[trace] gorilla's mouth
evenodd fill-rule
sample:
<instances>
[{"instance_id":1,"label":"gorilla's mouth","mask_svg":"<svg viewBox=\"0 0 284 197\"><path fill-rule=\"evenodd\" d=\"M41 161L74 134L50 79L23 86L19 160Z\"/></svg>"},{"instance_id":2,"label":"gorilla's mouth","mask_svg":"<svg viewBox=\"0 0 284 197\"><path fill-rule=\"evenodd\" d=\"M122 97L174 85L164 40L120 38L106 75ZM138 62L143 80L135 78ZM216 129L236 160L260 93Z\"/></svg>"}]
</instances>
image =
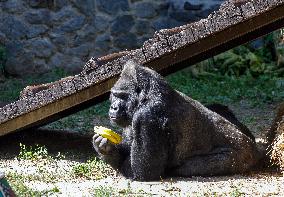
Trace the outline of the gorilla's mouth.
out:
<instances>
[{"instance_id":1,"label":"gorilla's mouth","mask_svg":"<svg viewBox=\"0 0 284 197\"><path fill-rule=\"evenodd\" d=\"M124 127L130 124L128 121L127 117L115 116L109 116L109 118L110 122L118 126Z\"/></svg>"},{"instance_id":2,"label":"gorilla's mouth","mask_svg":"<svg viewBox=\"0 0 284 197\"><path fill-rule=\"evenodd\" d=\"M113 120L117 120L117 117L113 116L109 116L110 120L115 121Z\"/></svg>"},{"instance_id":3,"label":"gorilla's mouth","mask_svg":"<svg viewBox=\"0 0 284 197\"><path fill-rule=\"evenodd\" d=\"M109 113L109 119L113 121L122 121L127 119L127 116L123 114L121 114Z\"/></svg>"},{"instance_id":4,"label":"gorilla's mouth","mask_svg":"<svg viewBox=\"0 0 284 197\"><path fill-rule=\"evenodd\" d=\"M114 122L119 124L120 122L124 122L124 118L116 116L109 116L110 121Z\"/></svg>"}]
</instances>

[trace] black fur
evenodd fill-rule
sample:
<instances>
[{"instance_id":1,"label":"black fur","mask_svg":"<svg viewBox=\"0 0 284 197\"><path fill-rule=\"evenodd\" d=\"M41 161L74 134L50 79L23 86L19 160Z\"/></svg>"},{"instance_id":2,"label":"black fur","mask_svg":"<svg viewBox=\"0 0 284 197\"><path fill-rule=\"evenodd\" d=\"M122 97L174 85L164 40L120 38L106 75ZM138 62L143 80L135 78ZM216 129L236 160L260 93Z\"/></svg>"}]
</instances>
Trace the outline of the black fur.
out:
<instances>
[{"instance_id":1,"label":"black fur","mask_svg":"<svg viewBox=\"0 0 284 197\"><path fill-rule=\"evenodd\" d=\"M213 104L205 106L212 111L216 112L217 113L232 123L237 126L239 130L243 132L243 133L249 137L254 141L255 141L255 137L252 134L249 129L238 120L230 109L226 106L219 104Z\"/></svg>"},{"instance_id":2,"label":"black fur","mask_svg":"<svg viewBox=\"0 0 284 197\"><path fill-rule=\"evenodd\" d=\"M120 78L111 90L111 105L109 113L111 120L123 128L123 142L118 145L113 145L105 139L98 135L93 136L93 145L99 157L111 165L125 176L132 179L147 181L160 179L160 177L169 176L205 176L220 175L244 172L251 168L256 162L255 156L256 150L254 140L242 133L241 128L233 124L218 114L213 112L196 101L183 94L172 89L166 81L161 76L151 69L140 66L132 62L128 62L125 66Z\"/></svg>"}]
</instances>

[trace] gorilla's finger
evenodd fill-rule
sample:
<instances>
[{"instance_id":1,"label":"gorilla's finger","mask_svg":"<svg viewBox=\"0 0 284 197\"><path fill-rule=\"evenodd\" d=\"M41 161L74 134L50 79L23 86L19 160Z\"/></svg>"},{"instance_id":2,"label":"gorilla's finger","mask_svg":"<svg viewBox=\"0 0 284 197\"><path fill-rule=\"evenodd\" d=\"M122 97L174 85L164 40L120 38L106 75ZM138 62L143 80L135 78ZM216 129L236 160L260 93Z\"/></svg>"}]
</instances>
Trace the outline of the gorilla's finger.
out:
<instances>
[{"instance_id":1,"label":"gorilla's finger","mask_svg":"<svg viewBox=\"0 0 284 197\"><path fill-rule=\"evenodd\" d=\"M99 148L104 148L102 147L106 148L104 146L108 145L107 144L107 138L103 138L100 143L99 146Z\"/></svg>"},{"instance_id":2,"label":"gorilla's finger","mask_svg":"<svg viewBox=\"0 0 284 197\"><path fill-rule=\"evenodd\" d=\"M99 137L101 135L99 134L94 134L93 139L95 139Z\"/></svg>"},{"instance_id":3,"label":"gorilla's finger","mask_svg":"<svg viewBox=\"0 0 284 197\"><path fill-rule=\"evenodd\" d=\"M102 136L99 136L95 141L96 144L100 144L103 138Z\"/></svg>"},{"instance_id":4,"label":"gorilla's finger","mask_svg":"<svg viewBox=\"0 0 284 197\"><path fill-rule=\"evenodd\" d=\"M92 139L93 143L95 144L96 139L100 136L99 134L95 134Z\"/></svg>"}]
</instances>

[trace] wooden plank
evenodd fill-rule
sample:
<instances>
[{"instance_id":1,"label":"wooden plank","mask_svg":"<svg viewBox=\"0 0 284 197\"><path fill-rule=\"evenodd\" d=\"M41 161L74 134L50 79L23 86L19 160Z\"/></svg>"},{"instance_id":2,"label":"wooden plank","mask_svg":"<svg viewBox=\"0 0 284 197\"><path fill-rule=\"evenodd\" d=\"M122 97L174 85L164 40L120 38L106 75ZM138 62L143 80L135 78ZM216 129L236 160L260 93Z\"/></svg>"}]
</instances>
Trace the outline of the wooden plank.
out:
<instances>
[{"instance_id":1,"label":"wooden plank","mask_svg":"<svg viewBox=\"0 0 284 197\"><path fill-rule=\"evenodd\" d=\"M282 5L261 14L248 19L245 19L242 23L238 23L223 30L207 36L198 40L198 41L191 44L184 44L181 42L187 42L179 39L184 39L185 36L188 36L186 32L188 29L183 31L178 34L173 35L168 38L176 41L175 51L171 53L161 56L157 59L146 63L146 65L164 74L164 75L172 73L201 61L235 47L253 40L261 36L265 35L278 29L284 26L284 6Z\"/></svg>"},{"instance_id":2,"label":"wooden plank","mask_svg":"<svg viewBox=\"0 0 284 197\"><path fill-rule=\"evenodd\" d=\"M14 121L7 121L1 124L0 131L0 135L5 135L11 131L15 131L21 128L25 128L30 125L39 122L43 123L43 119L55 115L60 112L81 104L97 97L102 96L112 87L116 80L116 77L111 78L111 79L95 85L81 91L75 94L73 94L57 101L49 104L25 114L12 119Z\"/></svg>"}]
</instances>

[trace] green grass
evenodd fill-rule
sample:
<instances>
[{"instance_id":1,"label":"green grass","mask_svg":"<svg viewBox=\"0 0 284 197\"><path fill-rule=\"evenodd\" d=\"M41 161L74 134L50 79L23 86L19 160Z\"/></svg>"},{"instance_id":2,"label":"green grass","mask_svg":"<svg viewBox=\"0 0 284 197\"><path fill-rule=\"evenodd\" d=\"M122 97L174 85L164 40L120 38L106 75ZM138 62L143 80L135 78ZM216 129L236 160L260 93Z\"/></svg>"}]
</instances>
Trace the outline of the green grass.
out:
<instances>
[{"instance_id":1,"label":"green grass","mask_svg":"<svg viewBox=\"0 0 284 197\"><path fill-rule=\"evenodd\" d=\"M238 197L245 196L245 193L241 192L239 188L235 187L234 188L232 192L230 192L230 197Z\"/></svg>"},{"instance_id":2,"label":"green grass","mask_svg":"<svg viewBox=\"0 0 284 197\"><path fill-rule=\"evenodd\" d=\"M24 160L28 162L35 167L35 173L22 175L18 175L23 179L28 182L31 181L43 181L49 183L53 183L60 180L60 179L66 177L64 176L69 176L66 174L61 174L58 172L54 173L53 171L50 171L49 167L50 165L55 166L57 166L57 161L66 157L59 152L58 151L57 155L52 155L50 154L45 146L36 145L34 146L27 146L23 144L20 144L20 149L19 153L17 157L18 160Z\"/></svg>"},{"instance_id":3,"label":"green grass","mask_svg":"<svg viewBox=\"0 0 284 197\"><path fill-rule=\"evenodd\" d=\"M53 188L41 191L38 191L30 188L26 183L27 181L28 183L30 179L29 176L17 174L18 173L8 173L6 177L10 185L17 196L26 197L31 197L49 196L51 195L60 193L60 190L55 185Z\"/></svg>"},{"instance_id":4,"label":"green grass","mask_svg":"<svg viewBox=\"0 0 284 197\"><path fill-rule=\"evenodd\" d=\"M113 169L102 161L96 158L94 158L89 160L85 163L78 164L72 167L72 173L77 179L78 177L92 180L97 180L108 177L109 176L114 174L115 173Z\"/></svg>"},{"instance_id":5,"label":"green grass","mask_svg":"<svg viewBox=\"0 0 284 197\"><path fill-rule=\"evenodd\" d=\"M59 151L56 155L52 155L50 154L45 146L41 146L37 144L33 146L28 146L20 143L19 145L20 147L19 153L17 158L23 160L30 160L34 161L47 160L53 161L54 160L64 159L66 155L62 155Z\"/></svg>"},{"instance_id":6,"label":"green grass","mask_svg":"<svg viewBox=\"0 0 284 197\"><path fill-rule=\"evenodd\" d=\"M20 151L18 157L19 159L28 160L37 160L46 159L50 159L51 157L48 153L47 148L43 146L35 145L35 147L30 146L26 146L26 145L20 143Z\"/></svg>"},{"instance_id":7,"label":"green grass","mask_svg":"<svg viewBox=\"0 0 284 197\"><path fill-rule=\"evenodd\" d=\"M75 129L80 132L89 132L93 131L93 126L94 128L93 121L94 117L100 117L107 118L108 114L109 105L110 105L109 101L105 101L89 108L76 113L57 121L47 125L47 128L54 129L74 130Z\"/></svg>"},{"instance_id":8,"label":"green grass","mask_svg":"<svg viewBox=\"0 0 284 197\"><path fill-rule=\"evenodd\" d=\"M92 193L93 196L98 197L109 197L114 196L114 190L116 189L109 187L104 187L100 186L100 187L95 188Z\"/></svg>"},{"instance_id":9,"label":"green grass","mask_svg":"<svg viewBox=\"0 0 284 197\"><path fill-rule=\"evenodd\" d=\"M172 87L180 91L201 102L206 104L211 103L220 103L224 104L233 103L242 100L248 100L250 104L255 105L260 105L265 103L278 102L284 99L284 85L281 83L284 79L267 76L263 76L256 78L245 76L240 77L236 78L225 76L215 76L196 78L192 77L190 73L185 71L181 71L167 77L168 80Z\"/></svg>"},{"instance_id":10,"label":"green grass","mask_svg":"<svg viewBox=\"0 0 284 197\"><path fill-rule=\"evenodd\" d=\"M5 47L0 44L0 75L3 74L4 69L4 65L7 59L7 53Z\"/></svg>"},{"instance_id":11,"label":"green grass","mask_svg":"<svg viewBox=\"0 0 284 197\"><path fill-rule=\"evenodd\" d=\"M24 78L17 78L7 77L4 83L0 83L0 93L1 91L0 100L2 102L10 102L16 100L19 96L20 92L27 86L30 85L34 85L52 82L60 79L69 75L62 69L57 68L59 69L55 69L49 73L44 74L36 76L28 76Z\"/></svg>"},{"instance_id":12,"label":"green grass","mask_svg":"<svg viewBox=\"0 0 284 197\"><path fill-rule=\"evenodd\" d=\"M118 190L115 188L109 187L105 187L101 186L94 189L93 190L91 193L93 196L98 197L108 197L112 196L125 197L131 196L140 197L149 197L154 195L146 193L143 190L133 191L130 186L126 189Z\"/></svg>"}]
</instances>

